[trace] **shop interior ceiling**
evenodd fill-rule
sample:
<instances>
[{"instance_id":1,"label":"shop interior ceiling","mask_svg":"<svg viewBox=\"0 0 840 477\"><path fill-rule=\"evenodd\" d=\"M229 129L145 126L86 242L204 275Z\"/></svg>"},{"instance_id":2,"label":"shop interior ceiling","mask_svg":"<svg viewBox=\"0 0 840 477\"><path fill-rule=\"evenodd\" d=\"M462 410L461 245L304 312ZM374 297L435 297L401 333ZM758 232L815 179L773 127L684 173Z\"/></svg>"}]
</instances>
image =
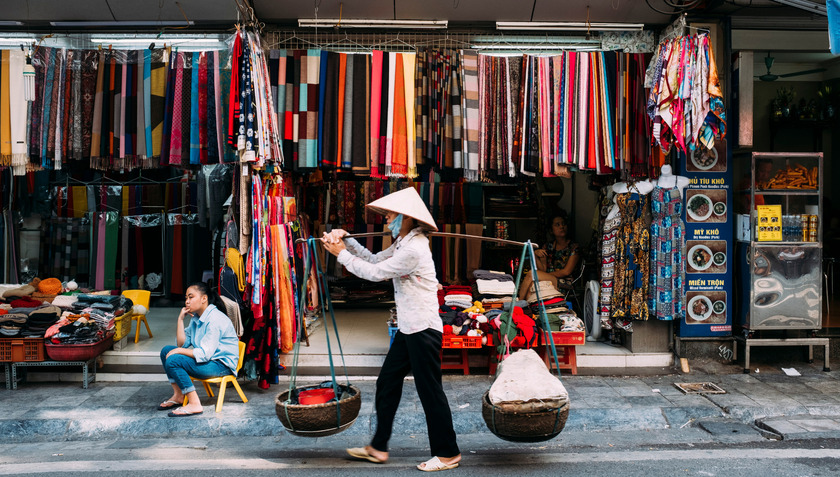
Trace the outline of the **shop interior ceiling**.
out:
<instances>
[{"instance_id":1,"label":"shop interior ceiling","mask_svg":"<svg viewBox=\"0 0 840 477\"><path fill-rule=\"evenodd\" d=\"M695 19L729 17L733 28L747 32L818 31L827 32L827 17L815 13L807 5L825 6L826 0L493 0L139 0L6 0L0 12L0 31L42 33L93 31L123 33L160 31L162 24L167 33L226 32L241 18L240 7L250 8L267 30L296 30L298 19L331 18L389 20L448 20L449 32L468 31L502 35L495 28L495 21L535 22L566 21L591 23L644 23L646 29L658 30L669 24L683 11ZM773 74L779 74L825 67L826 73L788 79L808 81L840 76L840 67L827 50L827 34L820 44L800 46L795 50L786 49L784 41L771 41L772 51L754 47L754 70L759 74L765 73L764 58L769 52L774 57Z\"/></svg>"}]
</instances>

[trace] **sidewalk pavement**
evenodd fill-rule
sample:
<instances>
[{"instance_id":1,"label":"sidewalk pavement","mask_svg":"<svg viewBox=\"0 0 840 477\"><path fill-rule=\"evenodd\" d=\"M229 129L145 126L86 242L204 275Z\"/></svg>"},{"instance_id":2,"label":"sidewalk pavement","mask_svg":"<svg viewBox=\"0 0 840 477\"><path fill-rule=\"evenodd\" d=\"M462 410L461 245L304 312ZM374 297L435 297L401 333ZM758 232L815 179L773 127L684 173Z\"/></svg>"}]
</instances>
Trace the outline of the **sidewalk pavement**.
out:
<instances>
[{"instance_id":1,"label":"sidewalk pavement","mask_svg":"<svg viewBox=\"0 0 840 477\"><path fill-rule=\"evenodd\" d=\"M571 410L563 435L583 436L594 432L659 433L663 431L701 430L726 439L746 430L767 438L840 437L840 372L822 372L818 366L800 368L801 376L765 373L753 374L672 374L656 376L562 376L563 381L570 394ZM199 395L205 407L203 415L183 418L171 418L156 409L158 404L169 397L171 390L166 382L94 382L86 390L77 382L61 383L35 382L19 383L17 390L0 391L0 441L9 442L186 437L248 437L271 436L302 446L311 444L312 440L293 437L285 431L275 414L274 400L277 394L288 389L288 380L281 377L281 383L264 390L251 383L244 383L243 389L250 402L244 403L229 387L222 412L214 413L216 398L210 398L199 386ZM490 376L462 376L446 374L444 386L452 411L456 433L467 438L495 438L487 429L481 416L481 397L493 382ZM413 382L410 377L405 383L402 401L394 428L395 440L420 439L426 434L425 419ZM341 434L343 439L364 443L372 433L375 423L373 404L375 381L373 377L351 377L350 382L362 390L362 407L357 422ZM710 382L725 390L724 394L685 394L674 383ZM298 377L298 386L317 383L320 378Z\"/></svg>"}]
</instances>

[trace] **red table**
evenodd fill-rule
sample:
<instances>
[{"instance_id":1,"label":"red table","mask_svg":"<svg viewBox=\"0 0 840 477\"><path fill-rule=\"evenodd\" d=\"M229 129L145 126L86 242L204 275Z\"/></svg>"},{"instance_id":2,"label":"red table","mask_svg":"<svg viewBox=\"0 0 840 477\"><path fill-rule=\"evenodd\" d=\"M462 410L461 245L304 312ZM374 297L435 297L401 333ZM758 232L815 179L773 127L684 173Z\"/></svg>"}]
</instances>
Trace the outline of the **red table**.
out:
<instances>
[{"instance_id":1,"label":"red table","mask_svg":"<svg viewBox=\"0 0 840 477\"><path fill-rule=\"evenodd\" d=\"M573 332L560 332L554 331L552 336L558 355L559 369L569 369L573 375L577 375L576 350L576 346L581 345L585 345L585 332L581 331ZM545 332L541 332L540 341L539 345L533 348L542 357L549 369L554 369L553 364L554 360L548 345L548 334ZM496 361L498 357L492 342L492 335L488 335L488 346L491 346L490 367L490 375L495 374L497 363ZM512 351L516 349L524 348L524 339L520 337L516 337L512 342L510 347Z\"/></svg>"}]
</instances>

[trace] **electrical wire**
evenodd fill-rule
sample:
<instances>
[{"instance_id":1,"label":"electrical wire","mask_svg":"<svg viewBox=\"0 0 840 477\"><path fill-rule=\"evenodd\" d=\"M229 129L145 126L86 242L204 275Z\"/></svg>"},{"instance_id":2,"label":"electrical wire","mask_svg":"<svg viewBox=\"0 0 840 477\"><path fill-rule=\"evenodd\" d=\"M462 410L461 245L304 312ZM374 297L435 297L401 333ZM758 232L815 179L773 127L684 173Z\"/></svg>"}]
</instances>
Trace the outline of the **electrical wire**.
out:
<instances>
[{"instance_id":1,"label":"electrical wire","mask_svg":"<svg viewBox=\"0 0 840 477\"><path fill-rule=\"evenodd\" d=\"M662 0L667 6L671 6L675 10L670 12L661 10L653 6L650 0L645 0L645 2L650 9L658 13L665 15L674 15L683 13L694 8L704 0L690 0L687 2L682 2L678 3L672 0Z\"/></svg>"}]
</instances>

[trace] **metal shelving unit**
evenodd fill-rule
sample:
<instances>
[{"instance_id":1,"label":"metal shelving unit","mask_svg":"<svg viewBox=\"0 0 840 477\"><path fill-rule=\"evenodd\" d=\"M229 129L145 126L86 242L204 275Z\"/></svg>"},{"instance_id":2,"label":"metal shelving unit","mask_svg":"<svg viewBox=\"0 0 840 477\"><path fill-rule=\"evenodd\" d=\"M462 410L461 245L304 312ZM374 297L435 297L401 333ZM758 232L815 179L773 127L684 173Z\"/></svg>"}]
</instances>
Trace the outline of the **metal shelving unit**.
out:
<instances>
[{"instance_id":1,"label":"metal shelving unit","mask_svg":"<svg viewBox=\"0 0 840 477\"><path fill-rule=\"evenodd\" d=\"M751 175L750 204L756 204L756 196L763 197L766 204L781 205L782 221L778 226L785 232L785 216L789 226L815 210L818 220L813 240L799 232L799 237L793 238L789 227L783 241L763 241L758 238L759 228L756 206L750 208L750 235L745 260L749 272L743 297L747 299L740 318L743 335L735 338L745 345L745 373L749 372L750 346L809 346L809 360L813 360L813 345L825 346L828 338L816 338L816 332L822 328L822 233L823 153L765 153L753 152L751 160ZM756 165L765 160L771 160L774 172L786 167L800 165L810 170L818 169L816 185L805 189L760 189L756 181ZM810 331L810 337L788 336L786 332L795 330ZM761 331L776 331L774 338L761 337ZM828 371L828 351L826 345L825 370ZM777 224L760 224L765 226Z\"/></svg>"}]
</instances>

